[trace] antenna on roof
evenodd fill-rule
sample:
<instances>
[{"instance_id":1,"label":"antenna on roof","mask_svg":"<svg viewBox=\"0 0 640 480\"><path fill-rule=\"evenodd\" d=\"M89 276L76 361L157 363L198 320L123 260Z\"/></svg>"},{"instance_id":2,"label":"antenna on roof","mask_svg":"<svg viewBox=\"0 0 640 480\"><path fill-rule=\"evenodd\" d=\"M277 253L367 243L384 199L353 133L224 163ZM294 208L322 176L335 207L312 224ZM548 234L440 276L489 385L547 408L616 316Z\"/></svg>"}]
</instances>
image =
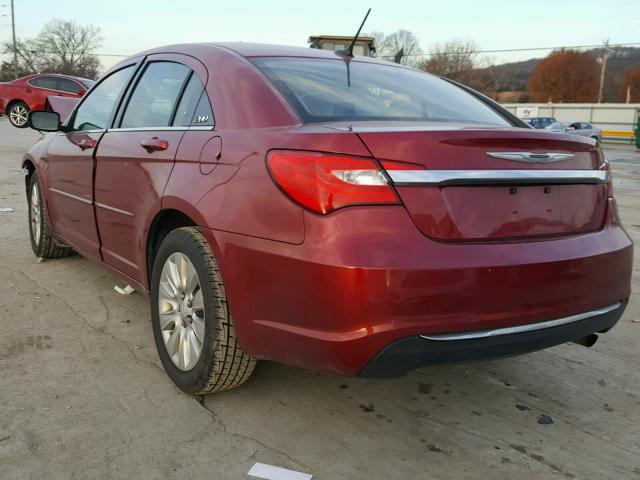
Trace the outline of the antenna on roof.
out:
<instances>
[{"instance_id":1,"label":"antenna on roof","mask_svg":"<svg viewBox=\"0 0 640 480\"><path fill-rule=\"evenodd\" d=\"M350 45L347 50L337 50L336 53L341 55L345 55L351 57L353 56L353 49L361 31L371 11L371 8L369 8L359 28Z\"/></svg>"}]
</instances>

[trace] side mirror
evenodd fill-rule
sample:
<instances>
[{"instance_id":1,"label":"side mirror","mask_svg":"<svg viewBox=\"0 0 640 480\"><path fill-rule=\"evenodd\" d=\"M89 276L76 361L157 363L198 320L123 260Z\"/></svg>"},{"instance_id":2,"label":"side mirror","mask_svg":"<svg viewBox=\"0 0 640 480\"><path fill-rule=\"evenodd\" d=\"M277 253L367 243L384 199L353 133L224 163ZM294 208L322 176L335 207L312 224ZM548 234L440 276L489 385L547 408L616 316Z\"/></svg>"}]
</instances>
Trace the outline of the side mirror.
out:
<instances>
[{"instance_id":1,"label":"side mirror","mask_svg":"<svg viewBox=\"0 0 640 480\"><path fill-rule=\"evenodd\" d=\"M60 120L60 116L57 112L40 110L39 110L29 112L28 123L30 128L40 131L52 132L59 131L61 126Z\"/></svg>"}]
</instances>

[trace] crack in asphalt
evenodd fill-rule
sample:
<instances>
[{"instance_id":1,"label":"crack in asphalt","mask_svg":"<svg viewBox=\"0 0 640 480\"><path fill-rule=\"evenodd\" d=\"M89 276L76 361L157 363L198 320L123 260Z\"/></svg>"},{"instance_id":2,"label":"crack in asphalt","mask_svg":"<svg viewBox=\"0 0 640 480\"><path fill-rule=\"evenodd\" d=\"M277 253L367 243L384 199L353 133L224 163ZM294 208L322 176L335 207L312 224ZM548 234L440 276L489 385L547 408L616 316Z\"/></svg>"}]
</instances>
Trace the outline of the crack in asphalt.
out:
<instances>
[{"instance_id":1,"label":"crack in asphalt","mask_svg":"<svg viewBox=\"0 0 640 480\"><path fill-rule=\"evenodd\" d=\"M46 292L63 303L70 311L84 323L93 330L110 338L120 344L129 352L136 363L149 365L165 373L158 365L152 362L142 359L136 355L134 349L127 342L104 330L100 327L93 325L84 315L79 312L64 298L56 294L28 275L23 271L3 266L0 266L0 270L4 270L9 272L14 275L20 274ZM199 405L210 418L221 427L224 433L228 436L252 442L262 447L286 458L295 464L302 467L311 472L312 470L309 466L276 447L269 446L256 438L237 432L232 431L224 421L209 407L205 403L205 397L201 395L192 399ZM97 296L98 299L105 311L105 323L110 319L111 313L109 307L102 296ZM257 450L252 454L251 458L255 457ZM1 441L5 440L9 437L0 440Z\"/></svg>"},{"instance_id":2,"label":"crack in asphalt","mask_svg":"<svg viewBox=\"0 0 640 480\"><path fill-rule=\"evenodd\" d=\"M197 397L193 397L194 400L212 419L216 423L223 429L224 433L231 437L238 438L253 442L262 447L283 456L296 465L304 468L308 473L313 474L313 469L306 464L278 448L266 444L254 437L241 433L230 430L228 426L209 406L205 404L205 395L200 395ZM255 458L257 454L255 450L249 459Z\"/></svg>"},{"instance_id":3,"label":"crack in asphalt","mask_svg":"<svg viewBox=\"0 0 640 480\"><path fill-rule=\"evenodd\" d=\"M96 332L107 336L124 346L131 355L135 362L149 365L162 371L159 366L152 362L143 359L137 356L133 348L125 341L106 331L100 327L94 325L82 314L78 311L64 298L53 292L44 286L37 280L31 277L22 270L14 269L0 265L0 270L5 270L15 275L17 273L22 275L41 289L53 297L61 301L73 314L81 320L89 327ZM109 308L104 301L103 297L97 296L98 299L105 310L105 321L108 321L110 317L110 312Z\"/></svg>"}]
</instances>

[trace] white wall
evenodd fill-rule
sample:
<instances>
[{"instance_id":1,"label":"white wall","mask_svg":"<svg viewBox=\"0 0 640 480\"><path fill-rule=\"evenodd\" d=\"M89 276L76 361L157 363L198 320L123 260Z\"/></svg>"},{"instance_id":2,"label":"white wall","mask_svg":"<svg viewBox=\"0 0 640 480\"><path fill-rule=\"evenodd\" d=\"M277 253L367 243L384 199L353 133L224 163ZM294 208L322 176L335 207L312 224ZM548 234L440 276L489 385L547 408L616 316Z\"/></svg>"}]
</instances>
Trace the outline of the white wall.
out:
<instances>
[{"instance_id":1,"label":"white wall","mask_svg":"<svg viewBox=\"0 0 640 480\"><path fill-rule=\"evenodd\" d=\"M632 132L636 127L638 113L640 109L640 104L569 104L528 103L524 104L502 104L510 111L520 117L547 116L555 117L559 121L583 121L588 122L603 130Z\"/></svg>"}]
</instances>

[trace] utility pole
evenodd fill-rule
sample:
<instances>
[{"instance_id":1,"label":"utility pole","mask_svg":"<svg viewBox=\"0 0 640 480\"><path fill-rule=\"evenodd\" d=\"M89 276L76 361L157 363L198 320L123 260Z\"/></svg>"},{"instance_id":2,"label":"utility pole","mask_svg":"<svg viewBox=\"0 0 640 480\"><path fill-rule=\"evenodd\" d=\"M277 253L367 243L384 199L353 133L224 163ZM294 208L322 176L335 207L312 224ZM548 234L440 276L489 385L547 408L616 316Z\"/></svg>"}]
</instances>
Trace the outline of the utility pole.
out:
<instances>
[{"instance_id":1,"label":"utility pole","mask_svg":"<svg viewBox=\"0 0 640 480\"><path fill-rule=\"evenodd\" d=\"M602 103L603 101L604 82L608 57L609 38L603 42L603 52L601 66L600 79L597 103Z\"/></svg>"}]
</instances>

